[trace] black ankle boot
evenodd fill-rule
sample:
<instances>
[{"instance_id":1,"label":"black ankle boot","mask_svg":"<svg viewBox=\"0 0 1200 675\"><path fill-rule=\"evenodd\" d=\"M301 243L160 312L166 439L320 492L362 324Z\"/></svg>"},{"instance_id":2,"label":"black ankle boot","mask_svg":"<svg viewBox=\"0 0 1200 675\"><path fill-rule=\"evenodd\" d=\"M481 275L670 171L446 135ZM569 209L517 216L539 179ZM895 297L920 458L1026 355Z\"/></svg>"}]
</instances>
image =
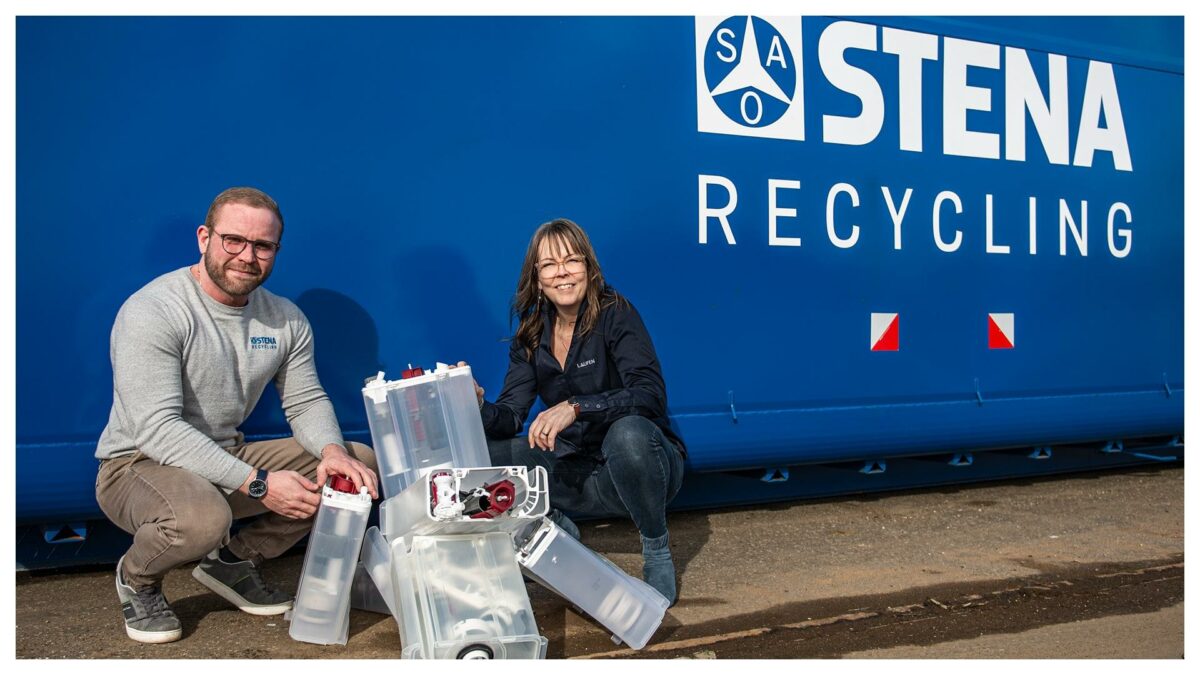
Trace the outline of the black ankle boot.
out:
<instances>
[{"instance_id":1,"label":"black ankle boot","mask_svg":"<svg viewBox=\"0 0 1200 675\"><path fill-rule=\"evenodd\" d=\"M644 561L643 570L643 579L650 585L662 594L669 602L672 607L677 599L675 569L669 546L669 533L654 539L641 537Z\"/></svg>"}]
</instances>

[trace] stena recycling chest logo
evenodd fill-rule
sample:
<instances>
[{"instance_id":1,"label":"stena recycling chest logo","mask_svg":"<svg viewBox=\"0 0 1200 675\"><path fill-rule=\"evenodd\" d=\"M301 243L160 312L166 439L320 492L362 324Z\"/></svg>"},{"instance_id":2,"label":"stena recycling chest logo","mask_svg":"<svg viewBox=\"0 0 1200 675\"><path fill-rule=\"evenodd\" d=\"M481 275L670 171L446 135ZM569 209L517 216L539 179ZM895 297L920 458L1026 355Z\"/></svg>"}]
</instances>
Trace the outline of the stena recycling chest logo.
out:
<instances>
[{"instance_id":1,"label":"stena recycling chest logo","mask_svg":"<svg viewBox=\"0 0 1200 675\"><path fill-rule=\"evenodd\" d=\"M705 132L793 140L804 140L804 119L801 62L801 21L799 17L781 18L761 18L756 16L696 17L698 131Z\"/></svg>"}]
</instances>

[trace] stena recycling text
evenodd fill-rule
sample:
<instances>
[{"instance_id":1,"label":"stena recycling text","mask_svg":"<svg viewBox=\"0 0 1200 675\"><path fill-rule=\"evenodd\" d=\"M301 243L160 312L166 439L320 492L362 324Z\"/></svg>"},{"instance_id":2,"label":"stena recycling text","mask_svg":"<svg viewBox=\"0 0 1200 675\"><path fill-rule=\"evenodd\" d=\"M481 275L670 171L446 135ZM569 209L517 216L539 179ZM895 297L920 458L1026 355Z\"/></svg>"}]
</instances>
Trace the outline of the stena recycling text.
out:
<instances>
[{"instance_id":1,"label":"stena recycling text","mask_svg":"<svg viewBox=\"0 0 1200 675\"><path fill-rule=\"evenodd\" d=\"M722 21L696 19L699 131L851 146L877 144L887 109L898 113L898 152L924 154L923 116L940 114L943 155L1023 163L1027 153L1043 153L1048 162L1086 172L1095 166L1122 172L1134 171L1112 64L1089 60L1081 106L1068 107L1068 56L1036 53L1046 66L1046 87L1039 83L1028 52L1024 49L848 21L834 21L818 35L816 73L840 93L858 98L862 110L854 117L822 113L820 138L805 138L802 55L798 18L765 20L757 17L730 17ZM865 186L820 170L803 175L780 175L748 186L717 170L698 174L698 243L735 245L744 238L761 236L763 224L739 219L737 207L747 199L766 200L768 246L801 247L817 236L839 249L853 249L865 237L887 239L895 251L931 244L947 255L976 246L991 255L1111 256L1123 260L1133 251L1133 208L1119 199L1098 203L1065 195L998 195L1005 185L970 195L949 184L934 189L905 186L904 177ZM895 56L879 62L895 67L898 100L889 108L876 75L847 61L855 49ZM923 79L931 73L925 64L940 61L942 109L930 111L922 99ZM990 111L1002 105L1003 129L970 128L968 111ZM977 68L1001 72L1003 92L969 83L967 74ZM823 217L795 209L802 191L817 191L825 206ZM793 21L793 32L776 27ZM1026 119L1035 133L1026 135Z\"/></svg>"}]
</instances>

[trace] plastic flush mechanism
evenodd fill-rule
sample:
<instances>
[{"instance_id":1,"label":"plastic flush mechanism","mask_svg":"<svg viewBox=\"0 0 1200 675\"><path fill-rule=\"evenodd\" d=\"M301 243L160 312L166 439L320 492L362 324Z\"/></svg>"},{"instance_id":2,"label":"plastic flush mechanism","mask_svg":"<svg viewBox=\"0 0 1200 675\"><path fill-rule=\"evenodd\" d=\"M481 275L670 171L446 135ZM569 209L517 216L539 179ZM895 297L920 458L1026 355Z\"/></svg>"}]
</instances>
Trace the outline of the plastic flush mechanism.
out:
<instances>
[{"instance_id":1,"label":"plastic flush mechanism","mask_svg":"<svg viewBox=\"0 0 1200 675\"><path fill-rule=\"evenodd\" d=\"M458 496L454 486L454 478L450 472L440 472L432 475L431 496L432 515L439 520L456 518L463 513L464 505L458 501Z\"/></svg>"},{"instance_id":2,"label":"plastic flush mechanism","mask_svg":"<svg viewBox=\"0 0 1200 675\"><path fill-rule=\"evenodd\" d=\"M355 494L359 491L355 486L352 480L345 476L340 474L333 474L330 478L330 486L334 491L351 494Z\"/></svg>"},{"instance_id":3,"label":"plastic flush mechanism","mask_svg":"<svg viewBox=\"0 0 1200 675\"><path fill-rule=\"evenodd\" d=\"M330 474L322 491L321 504L312 527L290 620L289 635L295 640L317 644L347 644L351 591L371 507L371 499L366 487L356 489L354 484L346 475Z\"/></svg>"},{"instance_id":4,"label":"plastic flush mechanism","mask_svg":"<svg viewBox=\"0 0 1200 675\"><path fill-rule=\"evenodd\" d=\"M517 489L512 480L503 480L460 492L456 490L454 477L451 472L439 472L431 475L431 512L435 519L448 520L464 516L474 519L492 519L508 511L516 503Z\"/></svg>"},{"instance_id":5,"label":"plastic flush mechanism","mask_svg":"<svg viewBox=\"0 0 1200 675\"><path fill-rule=\"evenodd\" d=\"M511 480L502 480L464 493L460 496L464 509L464 514L473 519L491 519L502 514L514 505L516 497L516 487Z\"/></svg>"},{"instance_id":6,"label":"plastic flush mechanism","mask_svg":"<svg viewBox=\"0 0 1200 675\"><path fill-rule=\"evenodd\" d=\"M304 590L329 577L336 566L338 583L317 600L350 598L356 578L375 585L381 602L397 619L404 659L544 659L548 640L539 634L522 573L555 591L596 619L628 645L639 650L659 626L668 603L658 592L568 536L552 537L556 526L545 517L549 509L548 476L545 467L492 466L469 367L437 363L432 371L408 364L399 379L388 382L382 372L364 381L363 392L367 417L379 464L384 499L379 506L379 530L362 535L371 506L369 495L352 495L349 482L332 476L326 485L314 535L346 546L327 550L325 540L311 539L301 577L314 580ZM320 630L291 631L293 638L326 644L345 644L348 624L339 605L317 618L336 618L338 623ZM541 549L519 557L515 532L542 531ZM353 509L354 529L331 517ZM297 614L319 603L299 601Z\"/></svg>"}]
</instances>

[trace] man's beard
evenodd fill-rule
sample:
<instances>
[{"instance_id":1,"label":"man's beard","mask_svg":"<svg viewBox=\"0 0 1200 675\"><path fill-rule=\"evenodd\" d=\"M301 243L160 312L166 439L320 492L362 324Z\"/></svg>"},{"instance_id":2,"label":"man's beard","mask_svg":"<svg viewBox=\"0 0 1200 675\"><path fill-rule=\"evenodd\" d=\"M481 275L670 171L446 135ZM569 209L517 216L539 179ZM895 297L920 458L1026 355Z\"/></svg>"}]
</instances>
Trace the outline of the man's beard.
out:
<instances>
[{"instance_id":1,"label":"man's beard","mask_svg":"<svg viewBox=\"0 0 1200 675\"><path fill-rule=\"evenodd\" d=\"M223 267L211 256L205 255L205 268L211 280L225 293L234 297L244 297L248 295L256 288L266 281L269 273L264 274L257 260L248 266L240 260L234 259L227 262ZM238 270L258 275L258 278L243 278L231 276L226 272L230 269Z\"/></svg>"}]
</instances>

